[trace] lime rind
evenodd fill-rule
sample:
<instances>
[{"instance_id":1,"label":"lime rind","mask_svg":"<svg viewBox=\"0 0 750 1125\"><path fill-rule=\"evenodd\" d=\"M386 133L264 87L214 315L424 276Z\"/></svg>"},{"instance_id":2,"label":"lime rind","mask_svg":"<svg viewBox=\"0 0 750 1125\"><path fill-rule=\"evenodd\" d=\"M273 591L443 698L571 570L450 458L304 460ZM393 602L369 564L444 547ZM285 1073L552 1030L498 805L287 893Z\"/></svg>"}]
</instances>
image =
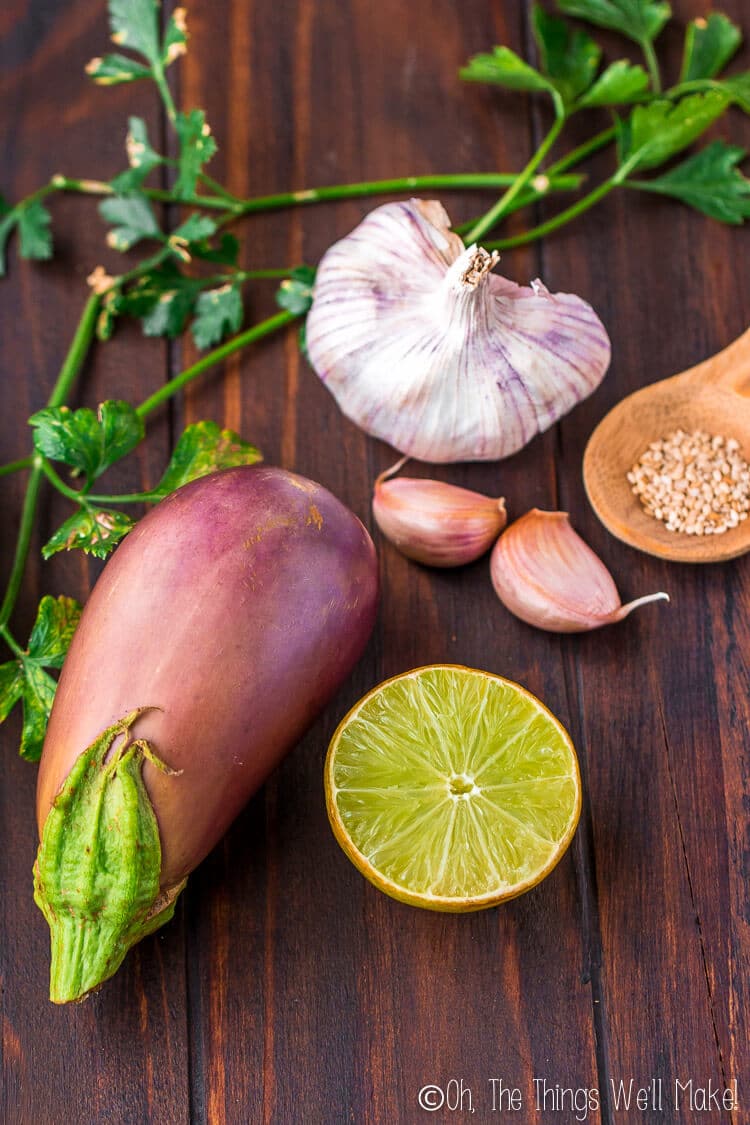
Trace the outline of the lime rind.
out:
<instances>
[{"instance_id":1,"label":"lime rind","mask_svg":"<svg viewBox=\"0 0 750 1125\"><path fill-rule=\"evenodd\" d=\"M580 781L575 753L567 733L541 703L519 686L489 674L455 666L433 666L398 677L370 693L342 722L330 746L327 772L329 814L338 839L356 865L384 891L404 900L439 909L471 909L501 901L537 883L556 863L572 838L580 810Z\"/></svg>"}]
</instances>

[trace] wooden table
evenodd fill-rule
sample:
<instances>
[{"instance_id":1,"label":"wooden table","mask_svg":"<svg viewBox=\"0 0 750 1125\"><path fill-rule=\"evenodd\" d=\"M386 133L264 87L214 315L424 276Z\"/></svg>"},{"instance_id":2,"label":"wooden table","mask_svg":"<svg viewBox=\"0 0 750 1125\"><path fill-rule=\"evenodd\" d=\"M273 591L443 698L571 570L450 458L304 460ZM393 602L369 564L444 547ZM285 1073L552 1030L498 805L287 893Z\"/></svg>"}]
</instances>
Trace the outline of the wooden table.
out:
<instances>
[{"instance_id":1,"label":"wooden table","mask_svg":"<svg viewBox=\"0 0 750 1125\"><path fill-rule=\"evenodd\" d=\"M665 201L621 192L542 246L504 255L502 271L522 282L540 274L550 288L578 291L595 305L613 337L613 364L601 389L560 424L507 463L440 468L431 475L506 497L513 516L533 507L562 508L611 568L625 599L662 588L673 598L601 633L561 638L534 631L509 616L494 598L485 560L459 572L434 573L411 564L379 539L383 592L379 622L365 658L325 713L189 882L171 925L136 948L114 980L83 1005L58 1010L47 1002L48 930L32 899L35 768L17 758L18 717L2 727L0 952L2 959L2 1118L11 1125L160 1122L389 1123L463 1120L471 1091L476 1122L499 1119L499 1083L520 1089L524 1109L505 1116L526 1123L575 1121L563 1090L599 1089L601 1106L588 1121L750 1121L750 1071L748 1067L750 791L750 572L746 560L705 570L661 563L621 546L598 524L584 498L580 470L583 447L594 425L626 392L691 365L729 342L750 323L749 236ZM469 55L501 41L523 52L529 41L525 3L438 0L429 6L395 0L191 0L189 55L179 67L176 93L181 106L204 105L221 148L210 170L240 195L414 173L519 168L546 119L523 98L459 84L455 71ZM412 666L456 661L505 674L539 694L569 727L581 754L585 811L571 852L541 887L501 908L470 916L433 915L392 902L365 882L341 853L327 825L321 779L324 752L338 718L372 684ZM140 113L156 138L165 128L150 84L99 90L85 80L83 65L108 47L103 3L30 1L2 12L0 181L7 198L18 199L57 173L107 178L122 168L125 117ZM321 480L367 521L373 480L395 455L345 421L298 351L292 333L230 359L154 419L147 444L113 475L113 489L137 490L157 481L175 435L190 421L213 418L261 446L267 459ZM92 200L61 196L52 202L57 254L52 264L13 264L0 289L0 350L3 372L0 460L22 457L29 449L25 418L45 401L84 301L86 275L99 263L115 266ZM243 227L242 263L258 267L313 262L368 210L364 200L252 218ZM139 401L195 356L191 343L146 340L133 325L96 351L77 393L89 405L111 396ZM77 552L41 564L38 548L69 510L46 492L15 631L25 638L40 592L85 595L100 567ZM694 1088L738 1086L740 1111L699 1114L673 1108L676 1080ZM663 1108L617 1113L611 1082L663 1084ZM22 474L2 480L3 574L9 565L24 483ZM455 220L468 218L492 196L443 195ZM271 313L273 283L258 283L246 304L251 320ZM427 1084L439 1085L447 1104L432 1116L419 1108L418 1093ZM747 145L748 120L734 112L721 133ZM681 20L705 13L701 0L676 0ZM743 0L724 0L721 8L740 21ZM534 1107L547 1082L546 1112ZM676 70L678 35L669 35Z\"/></svg>"}]
</instances>

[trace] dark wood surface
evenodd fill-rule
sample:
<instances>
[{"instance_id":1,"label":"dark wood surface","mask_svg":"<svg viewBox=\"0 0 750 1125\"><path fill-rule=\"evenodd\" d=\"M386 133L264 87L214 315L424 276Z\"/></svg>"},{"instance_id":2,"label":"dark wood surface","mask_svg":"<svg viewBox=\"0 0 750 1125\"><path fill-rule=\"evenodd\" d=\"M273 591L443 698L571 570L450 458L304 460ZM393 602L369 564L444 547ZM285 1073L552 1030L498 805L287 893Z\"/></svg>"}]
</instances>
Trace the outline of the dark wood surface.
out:
<instances>
[{"instance_id":1,"label":"dark wood surface","mask_svg":"<svg viewBox=\"0 0 750 1125\"><path fill-rule=\"evenodd\" d=\"M505 254L501 270L520 282L540 274L550 288L578 291L595 305L613 337L613 366L600 390L559 425L506 463L436 469L431 475L507 497L509 512L562 507L611 568L624 598L666 588L673 598L598 634L560 638L534 631L507 615L490 590L486 560L453 574L414 567L379 539L383 594L379 623L365 657L333 703L190 880L171 925L136 948L112 982L81 1006L57 1009L47 1001L47 928L32 900L35 768L17 759L18 718L2 727L0 818L0 987L2 995L1 1120L10 1123L309 1123L451 1121L467 1114L420 1111L417 1092L428 1083L472 1088L475 1121L493 1120L490 1078L521 1089L525 1108L511 1120L571 1123L575 1113L534 1110L535 1078L555 1087L600 1089L601 1107L588 1121L750 1121L748 1046L750 797L750 572L747 559L714 568L678 567L639 555L609 537L586 504L579 471L586 438L607 409L632 389L693 364L729 342L750 324L749 233L727 228L665 201L622 193L540 247ZM176 83L180 104L205 106L221 149L210 170L240 195L410 173L519 168L544 122L527 100L459 84L455 70L469 55L496 42L528 47L526 5L475 0L406 4L401 0L191 0L191 46ZM585 788L582 822L570 853L541 887L498 909L470 916L431 915L391 901L364 881L339 850L326 823L321 776L325 748L339 717L374 683L408 668L438 660L476 665L523 682L568 724L580 752ZM120 170L126 115L139 112L157 137L165 128L150 87L91 88L82 65L107 47L103 4L27 0L0 13L0 187L17 200L56 172L104 178ZM175 434L188 422L211 417L260 445L267 459L321 480L368 522L372 482L394 455L346 422L298 352L293 333L231 359L152 421L149 440L112 483L128 490L155 483ZM58 253L53 264L17 264L0 287L0 461L25 455L30 441L24 419L44 402L79 314L88 272L103 259L103 229L91 201L61 197L52 202ZM78 391L80 403L121 396L137 402L191 359L192 346L144 340L133 327L96 351ZM368 210L368 202L351 202L252 219L243 228L246 267L313 261ZM66 510L47 494L16 624L24 637L40 592L85 595L99 568L77 553L41 565L38 548ZM740 1111L702 1115L674 1109L674 1082L738 1086ZM609 1082L664 1083L663 1110L616 1112ZM22 476L1 481L2 567L7 572L21 501ZM466 219L491 197L444 196L455 220ZM272 286L259 285L247 304L253 320L272 310ZM722 134L748 144L748 120L733 114ZM701 0L676 0L681 20L705 13ZM743 0L720 5L737 20L748 14Z\"/></svg>"}]
</instances>

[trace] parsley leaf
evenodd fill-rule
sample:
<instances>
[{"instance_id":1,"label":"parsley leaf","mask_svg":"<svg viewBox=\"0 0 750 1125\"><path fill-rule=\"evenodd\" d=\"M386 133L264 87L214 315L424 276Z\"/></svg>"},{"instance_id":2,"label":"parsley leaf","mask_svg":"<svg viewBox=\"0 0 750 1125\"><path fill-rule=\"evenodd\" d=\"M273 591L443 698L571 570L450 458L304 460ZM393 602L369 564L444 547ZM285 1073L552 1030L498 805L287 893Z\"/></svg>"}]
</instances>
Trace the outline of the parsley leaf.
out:
<instances>
[{"instance_id":1,"label":"parsley leaf","mask_svg":"<svg viewBox=\"0 0 750 1125\"><path fill-rule=\"evenodd\" d=\"M617 121L618 139L621 164L630 163L632 168L654 168L691 144L724 112L729 102L727 95L718 89L706 93L690 95L675 103L665 99L659 99L642 106L636 106L627 121Z\"/></svg>"},{"instance_id":2,"label":"parsley leaf","mask_svg":"<svg viewBox=\"0 0 750 1125\"><path fill-rule=\"evenodd\" d=\"M551 92L552 87L548 79L528 64L509 48L502 46L495 46L490 54L479 54L471 58L466 66L458 72L462 80L493 84L516 90L539 91Z\"/></svg>"},{"instance_id":3,"label":"parsley leaf","mask_svg":"<svg viewBox=\"0 0 750 1125\"><path fill-rule=\"evenodd\" d=\"M20 256L25 259L46 260L52 256L52 240L49 228L51 221L50 213L40 200L36 200L21 207L18 211L18 231L20 242Z\"/></svg>"},{"instance_id":4,"label":"parsley leaf","mask_svg":"<svg viewBox=\"0 0 750 1125\"><path fill-rule=\"evenodd\" d=\"M239 253L239 244L237 239L234 235L225 232L221 235L218 246L213 246L206 240L194 241L191 246L193 256L206 261L222 264L237 265Z\"/></svg>"},{"instance_id":5,"label":"parsley leaf","mask_svg":"<svg viewBox=\"0 0 750 1125\"><path fill-rule=\"evenodd\" d=\"M623 105L638 101L649 91L649 78L643 66L631 64L628 60L619 60L608 66L592 86L576 103L577 107L584 108L599 106Z\"/></svg>"},{"instance_id":6,"label":"parsley leaf","mask_svg":"<svg viewBox=\"0 0 750 1125\"><path fill-rule=\"evenodd\" d=\"M115 250L126 251L143 239L150 238L161 238L161 232L147 197L139 192L135 191L103 200L99 205L99 212L104 221L113 224L113 229L108 233L107 241Z\"/></svg>"},{"instance_id":7,"label":"parsley leaf","mask_svg":"<svg viewBox=\"0 0 750 1125\"><path fill-rule=\"evenodd\" d=\"M131 451L144 437L144 424L134 408L126 402L109 400L101 404L97 413L87 408L72 411L67 406L46 408L33 414L28 422L34 427L34 447L47 458L67 464L76 472L83 472L88 483L97 478L111 465Z\"/></svg>"},{"instance_id":8,"label":"parsley leaf","mask_svg":"<svg viewBox=\"0 0 750 1125\"><path fill-rule=\"evenodd\" d=\"M175 194L184 198L191 198L195 193L197 179L204 164L210 160L217 150L217 145L206 122L204 110L192 109L188 114L178 113L175 123L175 128L179 139L180 147L178 159L178 174L174 187Z\"/></svg>"},{"instance_id":9,"label":"parsley leaf","mask_svg":"<svg viewBox=\"0 0 750 1125\"><path fill-rule=\"evenodd\" d=\"M717 140L659 177L644 181L627 181L630 186L676 198L709 216L725 223L740 225L746 219L750 219L750 182L740 171L738 166L748 154L742 148L728 145L723 140Z\"/></svg>"},{"instance_id":10,"label":"parsley leaf","mask_svg":"<svg viewBox=\"0 0 750 1125\"><path fill-rule=\"evenodd\" d=\"M171 233L169 240L184 244L190 244L197 241L201 242L215 234L218 228L216 222L207 216L197 213L193 213Z\"/></svg>"},{"instance_id":11,"label":"parsley leaf","mask_svg":"<svg viewBox=\"0 0 750 1125\"><path fill-rule=\"evenodd\" d=\"M46 560L59 551L77 548L100 559L105 559L111 551L133 526L134 521L124 513L114 510L92 506L81 507L58 528L42 549L42 555Z\"/></svg>"},{"instance_id":12,"label":"parsley leaf","mask_svg":"<svg viewBox=\"0 0 750 1125\"><path fill-rule=\"evenodd\" d=\"M186 45L188 36L184 8L178 7L171 13L165 32L162 47L162 61L165 66L169 65L186 52Z\"/></svg>"},{"instance_id":13,"label":"parsley leaf","mask_svg":"<svg viewBox=\"0 0 750 1125\"><path fill-rule=\"evenodd\" d=\"M36 761L41 755L48 720L57 687L56 682L40 665L27 661L24 666L24 679L22 701L23 717L20 756L27 760Z\"/></svg>"},{"instance_id":14,"label":"parsley leaf","mask_svg":"<svg viewBox=\"0 0 750 1125\"><path fill-rule=\"evenodd\" d=\"M277 305L297 315L307 313L312 304L313 296L313 289L316 273L315 267L304 265L292 270L289 279L284 280L276 291L275 297Z\"/></svg>"},{"instance_id":15,"label":"parsley leaf","mask_svg":"<svg viewBox=\"0 0 750 1125\"><path fill-rule=\"evenodd\" d=\"M571 29L565 21L547 13L541 6L535 5L532 12L533 31L539 49L543 72L558 92L566 105L571 105L579 95L589 88L597 72L602 52L598 45L584 32Z\"/></svg>"},{"instance_id":16,"label":"parsley leaf","mask_svg":"<svg viewBox=\"0 0 750 1125\"><path fill-rule=\"evenodd\" d=\"M176 336L181 332L192 309L202 285L199 280L185 276L173 261L166 261L162 266L149 272L116 299L116 314L141 318L144 334L148 336Z\"/></svg>"},{"instance_id":17,"label":"parsley leaf","mask_svg":"<svg viewBox=\"0 0 750 1125\"><path fill-rule=\"evenodd\" d=\"M108 0L112 39L118 46L130 48L145 57L152 66L160 60L159 37L159 6L156 0Z\"/></svg>"},{"instance_id":18,"label":"parsley leaf","mask_svg":"<svg viewBox=\"0 0 750 1125\"><path fill-rule=\"evenodd\" d=\"M56 690L56 682L44 668L60 669L81 615L81 606L71 598L46 596L41 599L26 654L0 666L0 722L5 720L16 703L21 699L23 710L23 722L20 754L28 760L36 760L40 757L48 718Z\"/></svg>"},{"instance_id":19,"label":"parsley leaf","mask_svg":"<svg viewBox=\"0 0 750 1125\"><path fill-rule=\"evenodd\" d=\"M735 104L736 104L746 113L750 114L750 72L744 72L744 73L722 80L720 84L721 90L725 92Z\"/></svg>"},{"instance_id":20,"label":"parsley leaf","mask_svg":"<svg viewBox=\"0 0 750 1125\"><path fill-rule=\"evenodd\" d=\"M713 78L720 72L736 52L742 41L741 30L725 15L718 12L712 12L706 18L692 21L687 25L682 66L680 78L681 82Z\"/></svg>"},{"instance_id":21,"label":"parsley leaf","mask_svg":"<svg viewBox=\"0 0 750 1125\"><path fill-rule=\"evenodd\" d=\"M117 195L125 195L139 189L153 169L165 161L153 148L149 142L146 123L141 118L132 116L129 119L126 141L126 150L130 167L111 181L111 186Z\"/></svg>"},{"instance_id":22,"label":"parsley leaf","mask_svg":"<svg viewBox=\"0 0 750 1125\"><path fill-rule=\"evenodd\" d=\"M86 72L93 81L99 85L106 86L132 82L137 80L151 77L151 70L134 60L119 54L109 54L103 57L94 57L85 67Z\"/></svg>"},{"instance_id":23,"label":"parsley leaf","mask_svg":"<svg viewBox=\"0 0 750 1125\"><path fill-rule=\"evenodd\" d=\"M218 343L227 334L237 332L242 324L243 310L241 293L236 285L226 284L218 288L204 291L199 295L195 308L195 319L192 326L192 334L198 348L204 349Z\"/></svg>"},{"instance_id":24,"label":"parsley leaf","mask_svg":"<svg viewBox=\"0 0 750 1125\"><path fill-rule=\"evenodd\" d=\"M45 596L40 601L35 622L29 640L29 656L48 667L61 668L81 614L81 606L74 599L64 596L53 597Z\"/></svg>"},{"instance_id":25,"label":"parsley leaf","mask_svg":"<svg viewBox=\"0 0 750 1125\"><path fill-rule=\"evenodd\" d=\"M166 471L159 484L152 493L155 499L161 499L184 484L218 470L239 465L250 465L262 460L262 454L253 446L245 442L232 430L222 429L213 421L203 421L188 426L180 437Z\"/></svg>"},{"instance_id":26,"label":"parsley leaf","mask_svg":"<svg viewBox=\"0 0 750 1125\"><path fill-rule=\"evenodd\" d=\"M23 666L19 660L13 660L0 665L0 722L4 722L17 701L23 696Z\"/></svg>"},{"instance_id":27,"label":"parsley leaf","mask_svg":"<svg viewBox=\"0 0 750 1125\"><path fill-rule=\"evenodd\" d=\"M616 31L637 42L652 41L657 37L671 16L670 4L661 0L557 0L558 6L563 13L580 18L601 27Z\"/></svg>"},{"instance_id":28,"label":"parsley leaf","mask_svg":"<svg viewBox=\"0 0 750 1125\"><path fill-rule=\"evenodd\" d=\"M144 334L149 337L165 337L174 338L182 333L188 317L193 309L199 289L199 284L184 277L182 284L175 288L166 290L160 293L152 307L142 318L142 326Z\"/></svg>"}]
</instances>

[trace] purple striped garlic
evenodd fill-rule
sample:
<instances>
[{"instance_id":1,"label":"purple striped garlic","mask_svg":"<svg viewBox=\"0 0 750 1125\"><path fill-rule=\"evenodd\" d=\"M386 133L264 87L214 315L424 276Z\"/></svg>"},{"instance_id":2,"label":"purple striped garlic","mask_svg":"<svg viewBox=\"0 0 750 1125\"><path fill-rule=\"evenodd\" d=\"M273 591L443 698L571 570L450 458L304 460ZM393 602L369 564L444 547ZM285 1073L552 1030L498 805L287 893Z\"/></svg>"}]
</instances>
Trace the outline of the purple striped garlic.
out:
<instances>
[{"instance_id":1,"label":"purple striped garlic","mask_svg":"<svg viewBox=\"0 0 750 1125\"><path fill-rule=\"evenodd\" d=\"M500 459L517 451L593 391L602 380L610 360L610 343L605 329L591 307L576 295L551 293L538 281L525 288L491 272L498 257L474 245L465 248L440 202L415 200L378 206L352 233L329 248L318 269L306 331L307 350L313 366L344 413L359 426L411 457L435 463Z\"/></svg>"}]
</instances>

